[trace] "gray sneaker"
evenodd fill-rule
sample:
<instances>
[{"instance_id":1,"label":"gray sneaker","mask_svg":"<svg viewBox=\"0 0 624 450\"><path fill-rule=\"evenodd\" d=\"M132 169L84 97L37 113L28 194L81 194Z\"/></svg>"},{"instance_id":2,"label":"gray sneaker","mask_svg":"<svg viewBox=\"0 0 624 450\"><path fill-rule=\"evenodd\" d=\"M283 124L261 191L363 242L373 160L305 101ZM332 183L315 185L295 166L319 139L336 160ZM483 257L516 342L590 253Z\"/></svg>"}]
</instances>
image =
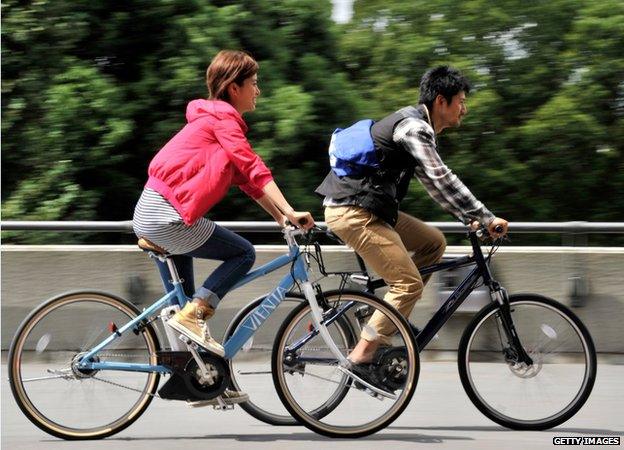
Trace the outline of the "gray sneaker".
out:
<instances>
[{"instance_id":1,"label":"gray sneaker","mask_svg":"<svg viewBox=\"0 0 624 450\"><path fill-rule=\"evenodd\" d=\"M231 405L245 402L249 400L249 395L243 392L227 389L221 394L221 398L224 404ZM212 406L219 405L218 397L207 400L191 401L187 401L187 405L192 408L195 408L207 406Z\"/></svg>"}]
</instances>

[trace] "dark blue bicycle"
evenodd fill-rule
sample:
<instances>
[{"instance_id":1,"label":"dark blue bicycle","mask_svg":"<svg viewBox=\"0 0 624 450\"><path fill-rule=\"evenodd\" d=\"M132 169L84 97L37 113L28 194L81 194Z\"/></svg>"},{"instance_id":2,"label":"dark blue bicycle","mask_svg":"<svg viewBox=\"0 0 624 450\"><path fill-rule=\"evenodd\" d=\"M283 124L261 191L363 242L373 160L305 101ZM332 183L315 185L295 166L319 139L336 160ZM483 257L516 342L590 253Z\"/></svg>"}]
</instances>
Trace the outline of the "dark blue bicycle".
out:
<instances>
[{"instance_id":1,"label":"dark blue bicycle","mask_svg":"<svg viewBox=\"0 0 624 450\"><path fill-rule=\"evenodd\" d=\"M473 254L419 269L422 275L469 265L473 268L421 331L416 329L418 350L423 350L475 288L484 284L490 290L492 302L481 309L468 324L459 343L458 367L462 385L473 404L490 419L508 428L523 430L542 430L557 426L569 419L584 405L592 390L596 375L596 353L592 339L585 326L571 310L554 300L535 294L509 294L493 277L488 264L502 240L495 241L484 256L479 238L483 238L485 230L468 232ZM305 425L328 436L339 436L325 426L329 417L315 418L307 393L338 382L330 369L336 361L315 357L316 352L327 353L318 342L309 343L310 332L306 327L310 322L310 306L301 303L285 320L276 337L273 355L273 376L278 393L290 413ZM362 298L372 298L372 292L386 284L381 279L371 280L360 257L360 272L326 272L319 247L316 243L316 257L322 274L337 276L360 283L367 292L344 289L329 293L318 302L325 306L324 320L328 323L347 317L355 330L363 328L373 312L362 306ZM401 369L407 355L402 347L393 345L379 350L371 369L378 381L390 391L399 387L408 379Z\"/></svg>"}]
</instances>

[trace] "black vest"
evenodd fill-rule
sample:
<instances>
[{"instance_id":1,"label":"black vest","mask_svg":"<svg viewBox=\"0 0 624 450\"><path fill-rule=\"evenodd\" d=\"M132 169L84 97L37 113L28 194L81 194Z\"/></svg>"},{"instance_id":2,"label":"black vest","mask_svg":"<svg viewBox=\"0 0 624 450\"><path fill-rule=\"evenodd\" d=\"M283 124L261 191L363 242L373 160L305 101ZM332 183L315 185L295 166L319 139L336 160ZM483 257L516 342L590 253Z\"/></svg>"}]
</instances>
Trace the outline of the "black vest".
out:
<instances>
[{"instance_id":1,"label":"black vest","mask_svg":"<svg viewBox=\"0 0 624 450\"><path fill-rule=\"evenodd\" d=\"M327 196L337 200L353 197L353 203L370 211L391 225L395 226L398 216L399 204L406 195L410 181L413 176L416 163L413 156L393 142L393 135L396 125L406 118L412 117L428 121L428 115L423 105L405 107L375 123L370 130L376 149L377 154L382 169L360 177L338 176L331 170L324 180L315 192L322 196Z\"/></svg>"}]
</instances>

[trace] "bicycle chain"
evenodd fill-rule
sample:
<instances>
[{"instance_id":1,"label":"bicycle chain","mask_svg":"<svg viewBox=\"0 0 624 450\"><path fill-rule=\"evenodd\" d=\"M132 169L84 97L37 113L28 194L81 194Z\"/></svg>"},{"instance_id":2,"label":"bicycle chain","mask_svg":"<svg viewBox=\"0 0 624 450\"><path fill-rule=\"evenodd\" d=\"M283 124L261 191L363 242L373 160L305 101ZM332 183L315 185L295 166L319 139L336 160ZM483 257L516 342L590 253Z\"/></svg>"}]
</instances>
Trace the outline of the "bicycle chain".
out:
<instances>
[{"instance_id":1,"label":"bicycle chain","mask_svg":"<svg viewBox=\"0 0 624 450\"><path fill-rule=\"evenodd\" d=\"M158 398L162 398L157 394L147 393L145 391L134 388L115 382L94 376L88 377L108 384L109 384L129 390L141 393L145 393L151 397ZM103 357L125 357L130 355L124 354L105 354L99 353L98 356Z\"/></svg>"},{"instance_id":2,"label":"bicycle chain","mask_svg":"<svg viewBox=\"0 0 624 450\"><path fill-rule=\"evenodd\" d=\"M144 393L144 391L137 389L115 382L94 376L88 377L90 378L125 389L140 393ZM339 382L313 374L303 371L295 369L294 371L306 374L312 377L317 378L337 384L341 384ZM99 355L105 357L123 357L129 355L121 354L108 354L104 355ZM147 393L147 395L156 398L162 398L157 394Z\"/></svg>"},{"instance_id":3,"label":"bicycle chain","mask_svg":"<svg viewBox=\"0 0 624 450\"><path fill-rule=\"evenodd\" d=\"M162 398L157 394L147 393L145 391L137 389L127 386L108 380L103 379L95 376L90 377L90 378L109 384L129 390L141 393L146 393L147 395L151 397L158 398Z\"/></svg>"}]
</instances>

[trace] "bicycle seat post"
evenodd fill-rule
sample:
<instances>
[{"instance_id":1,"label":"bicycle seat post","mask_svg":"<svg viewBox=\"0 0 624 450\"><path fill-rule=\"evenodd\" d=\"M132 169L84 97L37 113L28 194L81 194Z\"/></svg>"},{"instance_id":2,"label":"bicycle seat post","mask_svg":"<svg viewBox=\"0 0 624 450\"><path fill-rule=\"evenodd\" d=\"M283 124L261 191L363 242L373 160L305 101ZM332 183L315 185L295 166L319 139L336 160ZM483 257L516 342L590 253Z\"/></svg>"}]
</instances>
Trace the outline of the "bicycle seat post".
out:
<instances>
[{"instance_id":1,"label":"bicycle seat post","mask_svg":"<svg viewBox=\"0 0 624 450\"><path fill-rule=\"evenodd\" d=\"M177 269L173 261L170 257L165 256L164 258L169 270L170 274L172 278L172 284L176 285L177 284L181 284L182 282L177 271Z\"/></svg>"},{"instance_id":2,"label":"bicycle seat post","mask_svg":"<svg viewBox=\"0 0 624 450\"><path fill-rule=\"evenodd\" d=\"M160 312L160 318L163 324L166 335L172 351L183 351L187 350L187 346L179 339L179 335L171 328L167 325L167 321L177 313L181 309L181 305L176 302L171 302L168 306L163 307ZM175 288L183 283L183 281L179 276L174 262L169 254L160 254L149 251L149 258L157 259L161 262L166 263L170 273L171 281Z\"/></svg>"}]
</instances>

